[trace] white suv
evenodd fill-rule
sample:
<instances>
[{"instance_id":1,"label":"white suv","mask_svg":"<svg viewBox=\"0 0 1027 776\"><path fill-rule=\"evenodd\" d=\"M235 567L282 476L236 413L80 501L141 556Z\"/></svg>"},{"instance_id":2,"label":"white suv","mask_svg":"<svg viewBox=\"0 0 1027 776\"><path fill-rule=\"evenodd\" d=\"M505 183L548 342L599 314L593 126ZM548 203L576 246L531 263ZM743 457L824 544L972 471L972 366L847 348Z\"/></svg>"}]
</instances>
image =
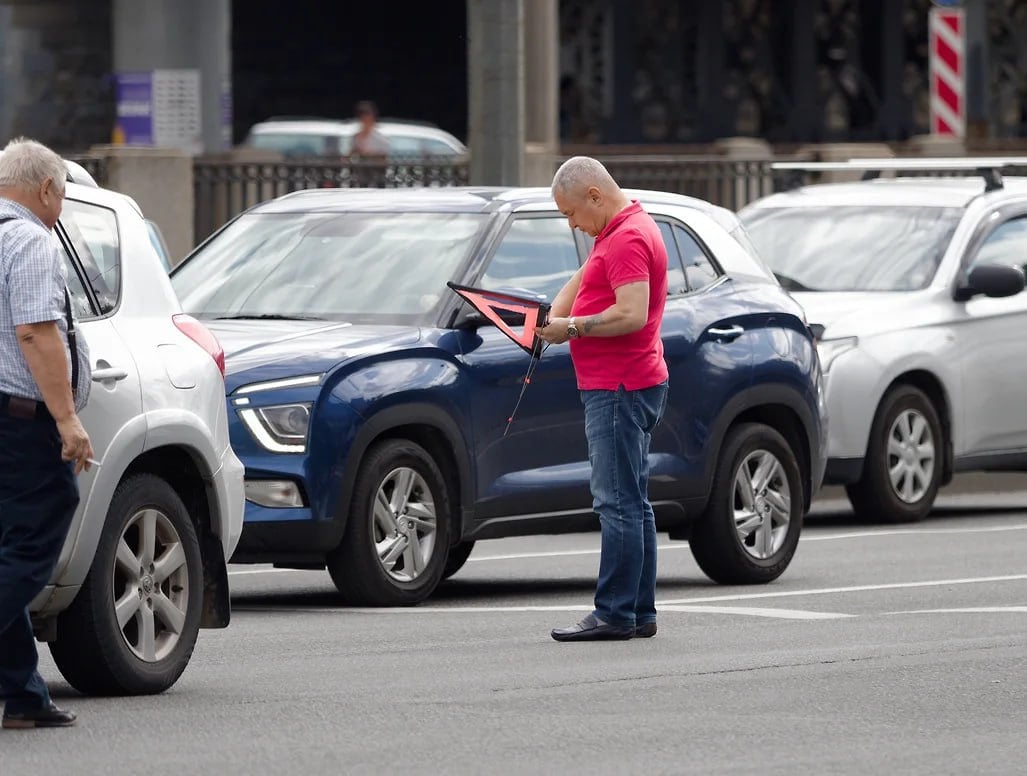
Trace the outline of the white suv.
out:
<instances>
[{"instance_id":1,"label":"white suv","mask_svg":"<svg viewBox=\"0 0 1027 776\"><path fill-rule=\"evenodd\" d=\"M81 415L100 464L80 476L81 501L49 585L29 606L39 639L49 641L54 661L70 684L87 694L130 694L159 692L172 685L186 668L200 627L225 627L231 616L226 562L240 537L244 505L242 465L229 446L223 379L224 356L214 336L182 311L137 205L128 197L99 188L79 166L71 163L62 217L55 230L66 265L78 329L89 345L93 380L89 403Z\"/></svg>"},{"instance_id":2,"label":"white suv","mask_svg":"<svg viewBox=\"0 0 1027 776\"><path fill-rule=\"evenodd\" d=\"M922 519L930 510L938 490L960 470L1027 470L1027 416L1022 407L1027 374L1027 297L1023 267L1027 262L1027 178L1001 177L1003 167L1027 167L1027 160L961 159L957 160L854 160L849 163L784 163L774 167L902 173L903 177L805 186L763 198L739 213L763 259L804 309L818 341L830 421L826 483L843 484L858 515L874 520L897 521Z\"/></svg>"}]
</instances>

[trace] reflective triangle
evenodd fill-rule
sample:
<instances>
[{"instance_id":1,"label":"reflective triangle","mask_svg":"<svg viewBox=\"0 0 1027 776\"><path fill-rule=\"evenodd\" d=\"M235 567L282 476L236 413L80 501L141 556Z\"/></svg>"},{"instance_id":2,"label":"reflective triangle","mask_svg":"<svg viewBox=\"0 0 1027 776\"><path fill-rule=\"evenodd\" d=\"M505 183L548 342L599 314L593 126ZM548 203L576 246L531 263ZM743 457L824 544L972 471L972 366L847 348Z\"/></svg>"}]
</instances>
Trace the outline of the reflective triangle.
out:
<instances>
[{"instance_id":1,"label":"reflective triangle","mask_svg":"<svg viewBox=\"0 0 1027 776\"><path fill-rule=\"evenodd\" d=\"M498 292L464 286L449 282L448 286L458 294L495 325L502 332L531 355L537 350L538 340L534 330L546 324L550 307L548 303L539 300ZM506 311L524 315L524 323L519 328L502 319L499 311Z\"/></svg>"}]
</instances>

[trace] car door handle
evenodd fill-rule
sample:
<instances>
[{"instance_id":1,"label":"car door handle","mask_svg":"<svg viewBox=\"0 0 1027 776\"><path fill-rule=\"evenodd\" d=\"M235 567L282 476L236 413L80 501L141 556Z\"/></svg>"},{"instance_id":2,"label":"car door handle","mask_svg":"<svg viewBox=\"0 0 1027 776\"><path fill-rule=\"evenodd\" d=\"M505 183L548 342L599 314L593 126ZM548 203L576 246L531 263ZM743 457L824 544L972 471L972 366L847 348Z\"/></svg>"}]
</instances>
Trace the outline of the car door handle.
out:
<instances>
[{"instance_id":1,"label":"car door handle","mask_svg":"<svg viewBox=\"0 0 1027 776\"><path fill-rule=\"evenodd\" d=\"M720 328L710 328L708 331L711 336L721 341L729 342L739 337L744 331L743 327L739 325L732 325L732 326Z\"/></svg>"},{"instance_id":2,"label":"car door handle","mask_svg":"<svg viewBox=\"0 0 1027 776\"><path fill-rule=\"evenodd\" d=\"M94 370L91 378L93 382L118 381L125 379L128 375L127 371L123 369L115 367L107 367Z\"/></svg>"}]
</instances>

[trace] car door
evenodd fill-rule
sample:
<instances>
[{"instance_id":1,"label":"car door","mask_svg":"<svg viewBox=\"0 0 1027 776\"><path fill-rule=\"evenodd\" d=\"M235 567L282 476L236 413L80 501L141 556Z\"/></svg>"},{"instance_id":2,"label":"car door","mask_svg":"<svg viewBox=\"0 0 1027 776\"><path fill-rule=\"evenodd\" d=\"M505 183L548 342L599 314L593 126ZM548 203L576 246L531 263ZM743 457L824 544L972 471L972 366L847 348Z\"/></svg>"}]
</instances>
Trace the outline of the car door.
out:
<instances>
[{"instance_id":1,"label":"car door","mask_svg":"<svg viewBox=\"0 0 1027 776\"><path fill-rule=\"evenodd\" d=\"M546 513L571 509L590 509L591 499L588 489L589 469L582 408L567 343L547 347L541 357L527 386L524 380L533 359L495 326L487 325L462 333L461 358L465 366L469 385L468 397L475 441L477 478L476 517L486 519L504 515ZM487 289L541 297L551 301L580 265L576 242L565 218L558 212L513 216L505 226L481 273L468 283Z\"/></svg>"},{"instance_id":2,"label":"car door","mask_svg":"<svg viewBox=\"0 0 1027 776\"><path fill-rule=\"evenodd\" d=\"M1027 449L1027 420L1023 411L1023 391L1027 378L1027 291L1014 296L1002 298L975 297L963 303L953 303L960 307L959 324L953 328L957 338L957 352L964 361L962 371L964 382L963 430L962 439L955 439L955 455L982 454ZM965 266L965 273L978 264L1003 264L1023 267L1027 262L1027 212L1001 214L969 250Z\"/></svg>"},{"instance_id":3,"label":"car door","mask_svg":"<svg viewBox=\"0 0 1027 776\"><path fill-rule=\"evenodd\" d=\"M650 457L650 496L655 501L702 496L706 489L704 474L716 421L728 400L750 384L754 344L759 336L746 305L737 298L733 284L717 264L712 251L702 237L703 230L715 228L711 221L696 217L695 222L654 214L668 250L668 296L663 319L662 335L669 374L669 396L664 418L653 434Z\"/></svg>"},{"instance_id":4,"label":"car door","mask_svg":"<svg viewBox=\"0 0 1027 776\"><path fill-rule=\"evenodd\" d=\"M142 408L140 383L135 362L114 324L120 293L121 253L117 219L114 211L97 205L68 198L65 202L57 232L67 268L68 284L76 317L76 327L89 347L92 381L88 403L81 413L81 419L90 436L96 459L102 464L115 436L140 413ZM83 494L96 472L82 474Z\"/></svg>"}]
</instances>

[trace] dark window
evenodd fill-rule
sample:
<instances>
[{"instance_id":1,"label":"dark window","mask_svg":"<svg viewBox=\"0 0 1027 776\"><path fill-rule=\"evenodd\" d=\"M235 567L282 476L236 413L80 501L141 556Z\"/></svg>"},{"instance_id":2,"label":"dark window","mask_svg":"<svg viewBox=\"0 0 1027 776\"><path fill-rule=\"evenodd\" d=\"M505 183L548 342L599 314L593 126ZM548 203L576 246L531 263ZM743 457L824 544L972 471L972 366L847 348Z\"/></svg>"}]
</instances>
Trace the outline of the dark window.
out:
<instances>
[{"instance_id":1,"label":"dark window","mask_svg":"<svg viewBox=\"0 0 1027 776\"><path fill-rule=\"evenodd\" d=\"M1018 266L1022 267L1027 264L1027 217L1021 216L1002 223L989 235L981 246L973 262L973 266L981 264L994 264Z\"/></svg>"},{"instance_id":2,"label":"dark window","mask_svg":"<svg viewBox=\"0 0 1027 776\"><path fill-rule=\"evenodd\" d=\"M668 255L667 281L668 279L667 291L668 295L686 293L688 289L680 255L671 224L664 221L657 221Z\"/></svg>"},{"instance_id":3,"label":"dark window","mask_svg":"<svg viewBox=\"0 0 1027 776\"><path fill-rule=\"evenodd\" d=\"M67 199L64 204L60 222L70 241L85 274L85 279L95 295L101 315L111 312L117 304L120 288L120 246L116 217L113 211L103 207L74 200ZM73 274L69 267L69 283ZM80 314L87 315L80 308Z\"/></svg>"},{"instance_id":4,"label":"dark window","mask_svg":"<svg viewBox=\"0 0 1027 776\"><path fill-rule=\"evenodd\" d=\"M573 235L565 218L518 218L510 226L490 261L481 282L483 288L491 290L527 291L543 296L551 302L560 290L579 268L578 256Z\"/></svg>"},{"instance_id":5,"label":"dark window","mask_svg":"<svg viewBox=\"0 0 1027 776\"><path fill-rule=\"evenodd\" d=\"M694 236L687 229L675 224L674 233L685 270L686 279L689 291L699 290L713 283L718 278L718 273L707 255Z\"/></svg>"}]
</instances>

